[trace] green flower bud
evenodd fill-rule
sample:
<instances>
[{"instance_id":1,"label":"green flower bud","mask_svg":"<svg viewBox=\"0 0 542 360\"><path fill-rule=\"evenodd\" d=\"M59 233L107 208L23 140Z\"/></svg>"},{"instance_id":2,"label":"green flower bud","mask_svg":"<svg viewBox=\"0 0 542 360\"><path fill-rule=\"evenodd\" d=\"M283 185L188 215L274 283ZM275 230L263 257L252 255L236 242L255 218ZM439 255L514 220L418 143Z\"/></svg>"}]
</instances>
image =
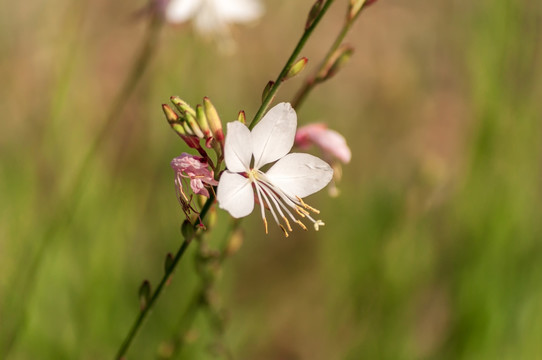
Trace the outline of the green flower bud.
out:
<instances>
[{"instance_id":1,"label":"green flower bud","mask_svg":"<svg viewBox=\"0 0 542 360\"><path fill-rule=\"evenodd\" d=\"M198 104L196 107L196 119L198 124L206 139L210 137L211 137L211 132L203 106Z\"/></svg>"},{"instance_id":2,"label":"green flower bud","mask_svg":"<svg viewBox=\"0 0 542 360\"><path fill-rule=\"evenodd\" d=\"M224 136L221 121L217 112L215 108L208 97L206 97L202 100L204 101L203 105L206 117L210 127L212 133L214 138L223 146L224 140Z\"/></svg>"},{"instance_id":3,"label":"green flower bud","mask_svg":"<svg viewBox=\"0 0 542 360\"><path fill-rule=\"evenodd\" d=\"M162 104L162 108L167 120L170 124L179 121L179 117L174 111L171 107L166 104Z\"/></svg>"},{"instance_id":4,"label":"green flower bud","mask_svg":"<svg viewBox=\"0 0 542 360\"><path fill-rule=\"evenodd\" d=\"M287 74L286 75L283 80L286 80L291 78L299 74L305 67L308 61L307 57L302 57L302 58L296 61L289 69Z\"/></svg>"},{"instance_id":5,"label":"green flower bud","mask_svg":"<svg viewBox=\"0 0 542 360\"><path fill-rule=\"evenodd\" d=\"M199 139L204 138L204 135L199 126L196 120L196 116L195 118L191 113L186 112L186 121L192 130L195 136L196 135Z\"/></svg>"},{"instance_id":6,"label":"green flower bud","mask_svg":"<svg viewBox=\"0 0 542 360\"><path fill-rule=\"evenodd\" d=\"M193 116L196 117L196 113L194 109L184 101L177 96L172 96L170 99L172 102L176 107L180 113L184 115L184 114L189 113Z\"/></svg>"},{"instance_id":7,"label":"green flower bud","mask_svg":"<svg viewBox=\"0 0 542 360\"><path fill-rule=\"evenodd\" d=\"M316 18L320 13L322 9L324 4L324 0L317 0L312 7L309 13L305 27L305 29L308 29L313 23Z\"/></svg>"},{"instance_id":8,"label":"green flower bud","mask_svg":"<svg viewBox=\"0 0 542 360\"><path fill-rule=\"evenodd\" d=\"M190 127L189 123L186 121L182 121L182 126L186 134L189 135L193 136L195 135L191 128Z\"/></svg>"},{"instance_id":9,"label":"green flower bud","mask_svg":"<svg viewBox=\"0 0 542 360\"><path fill-rule=\"evenodd\" d=\"M240 123L246 124L246 116L244 111L240 111L238 115L238 121L242 122Z\"/></svg>"}]
</instances>

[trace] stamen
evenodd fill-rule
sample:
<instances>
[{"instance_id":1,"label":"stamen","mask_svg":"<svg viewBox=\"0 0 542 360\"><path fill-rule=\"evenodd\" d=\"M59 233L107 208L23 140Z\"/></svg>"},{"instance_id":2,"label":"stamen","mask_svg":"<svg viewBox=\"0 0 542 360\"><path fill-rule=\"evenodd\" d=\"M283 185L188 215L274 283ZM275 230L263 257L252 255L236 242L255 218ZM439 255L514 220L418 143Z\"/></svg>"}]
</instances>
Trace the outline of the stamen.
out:
<instances>
[{"instance_id":1,"label":"stamen","mask_svg":"<svg viewBox=\"0 0 542 360\"><path fill-rule=\"evenodd\" d=\"M269 208L270 211L277 224L280 224L278 220L277 216L270 202L266 192L263 188L259 188L262 186L257 182L254 182L255 186L261 193L265 201L265 202Z\"/></svg>"},{"instance_id":2,"label":"stamen","mask_svg":"<svg viewBox=\"0 0 542 360\"><path fill-rule=\"evenodd\" d=\"M303 207L298 206L297 205L295 209L298 214L300 214L300 216L304 217L310 214L309 213L309 212L302 208Z\"/></svg>"},{"instance_id":3,"label":"stamen","mask_svg":"<svg viewBox=\"0 0 542 360\"><path fill-rule=\"evenodd\" d=\"M256 190L256 191L260 205L262 219L264 223L265 227L265 231L267 235L268 233L268 228L266 219L265 215L264 204L262 201L262 198L260 192L261 191L258 186L255 186Z\"/></svg>"},{"instance_id":4,"label":"stamen","mask_svg":"<svg viewBox=\"0 0 542 360\"><path fill-rule=\"evenodd\" d=\"M319 214L320 212L320 211L312 207L307 204L298 196L296 196L296 197L305 209L310 209L308 210L315 212L313 213Z\"/></svg>"},{"instance_id":5,"label":"stamen","mask_svg":"<svg viewBox=\"0 0 542 360\"><path fill-rule=\"evenodd\" d=\"M283 215L282 217L286 224L288 229L290 232L293 231L287 218Z\"/></svg>"},{"instance_id":6,"label":"stamen","mask_svg":"<svg viewBox=\"0 0 542 360\"><path fill-rule=\"evenodd\" d=\"M295 221L303 230L307 231L307 227L299 220L296 219Z\"/></svg>"},{"instance_id":7,"label":"stamen","mask_svg":"<svg viewBox=\"0 0 542 360\"><path fill-rule=\"evenodd\" d=\"M283 232L286 238L290 235L288 233L287 231L282 224L279 224L279 226Z\"/></svg>"},{"instance_id":8,"label":"stamen","mask_svg":"<svg viewBox=\"0 0 542 360\"><path fill-rule=\"evenodd\" d=\"M269 184L268 184L264 182L260 182L261 187L262 185L262 191L265 187L268 191L268 193L274 201L276 206L278 204L288 215L292 221L296 222L296 218L293 215L288 208L286 204L284 204L284 200L288 200L289 199L279 198L279 195L272 190ZM280 212L281 216L284 217L284 213ZM293 208L296 205L294 204L290 206ZM287 224L290 229L290 226L287 222Z\"/></svg>"},{"instance_id":9,"label":"stamen","mask_svg":"<svg viewBox=\"0 0 542 360\"><path fill-rule=\"evenodd\" d=\"M326 225L320 220L316 220L312 217L310 211L319 215L320 211L308 205L298 196L292 196L288 194L268 180L265 174L259 170L258 170L254 177L254 183L259 197L260 203L262 203L261 198L263 196L265 203L269 208L275 220L284 233L287 234L286 228L281 224L279 222L274 210L275 208L279 214L283 219L289 231L292 231L291 225L282 210L284 210L293 222L297 223L303 230L307 230L307 227L293 215L289 208L293 209L300 217L309 219L313 224L316 231L318 231L320 226Z\"/></svg>"}]
</instances>

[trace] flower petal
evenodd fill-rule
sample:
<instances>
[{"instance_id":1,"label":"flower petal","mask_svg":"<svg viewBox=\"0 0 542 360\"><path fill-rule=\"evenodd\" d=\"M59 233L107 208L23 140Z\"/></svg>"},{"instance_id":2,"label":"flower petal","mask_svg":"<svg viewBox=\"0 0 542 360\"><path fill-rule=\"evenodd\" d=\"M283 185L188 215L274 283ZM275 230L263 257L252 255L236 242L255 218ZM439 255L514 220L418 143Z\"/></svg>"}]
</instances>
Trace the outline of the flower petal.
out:
<instances>
[{"instance_id":1,"label":"flower petal","mask_svg":"<svg viewBox=\"0 0 542 360\"><path fill-rule=\"evenodd\" d=\"M294 141L297 123L297 117L295 111L289 103L279 103L270 110L254 128L252 132L253 149L255 161L254 167L257 169L266 164L278 160L289 152L293 145Z\"/></svg>"},{"instance_id":2,"label":"flower petal","mask_svg":"<svg viewBox=\"0 0 542 360\"><path fill-rule=\"evenodd\" d=\"M324 161L310 154L298 153L291 153L281 159L269 169L265 175L273 184L291 196L297 196L302 198L320 190L328 184L332 178L333 174L332 168Z\"/></svg>"},{"instance_id":3,"label":"flower petal","mask_svg":"<svg viewBox=\"0 0 542 360\"><path fill-rule=\"evenodd\" d=\"M171 0L167 6L165 15L168 22L177 23L185 22L194 15L199 6L201 6L201 0Z\"/></svg>"},{"instance_id":4,"label":"flower petal","mask_svg":"<svg viewBox=\"0 0 542 360\"><path fill-rule=\"evenodd\" d=\"M246 216L252 212L254 208L254 194L250 180L238 174L227 171L222 173L218 186L217 193L217 198L220 208L228 211L234 218L238 218Z\"/></svg>"},{"instance_id":5,"label":"flower petal","mask_svg":"<svg viewBox=\"0 0 542 360\"><path fill-rule=\"evenodd\" d=\"M218 12L222 18L229 22L249 22L255 20L260 17L263 13L263 7L258 1L250 0L231 0L227 1L223 0L217 0L215 5Z\"/></svg>"},{"instance_id":6,"label":"flower petal","mask_svg":"<svg viewBox=\"0 0 542 360\"><path fill-rule=\"evenodd\" d=\"M250 162L252 155L252 136L249 129L245 125L238 121L227 123L227 135L225 139L224 155L227 168L232 172L244 172L249 170Z\"/></svg>"}]
</instances>

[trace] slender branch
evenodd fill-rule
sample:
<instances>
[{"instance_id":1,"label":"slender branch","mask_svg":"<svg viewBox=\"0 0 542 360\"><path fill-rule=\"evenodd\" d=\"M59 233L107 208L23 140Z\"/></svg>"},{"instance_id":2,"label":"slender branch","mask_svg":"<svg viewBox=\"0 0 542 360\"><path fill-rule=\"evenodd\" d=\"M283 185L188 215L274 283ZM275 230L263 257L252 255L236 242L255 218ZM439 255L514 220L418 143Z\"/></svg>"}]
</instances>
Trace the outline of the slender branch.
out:
<instances>
[{"instance_id":1,"label":"slender branch","mask_svg":"<svg viewBox=\"0 0 542 360\"><path fill-rule=\"evenodd\" d=\"M335 0L328 0L323 7L310 26L306 28L290 57L287 61L276 80L264 99L261 105L249 126L251 130L261 119L264 113L268 107L281 84L282 81L288 72L293 63L296 61L305 44L320 21L327 11L329 7L333 2Z\"/></svg>"},{"instance_id":2,"label":"slender branch","mask_svg":"<svg viewBox=\"0 0 542 360\"><path fill-rule=\"evenodd\" d=\"M145 318L161 293L164 286L179 261L185 252L188 246L194 237L198 226L205 217L214 199L214 194L212 194L205 204L200 214L198 222L194 226L194 233L183 242L176 255L173 262L164 275L158 286L152 295L146 307L140 312L117 353L116 359L121 359L127 351L135 336L139 330ZM305 44L320 21L334 0L327 0L319 13L315 18L311 25L306 28L291 55L284 66L270 90L267 94L249 126L250 130L260 121L265 111L269 105L278 89L282 80L283 80L292 65L296 60Z\"/></svg>"},{"instance_id":3,"label":"slender branch","mask_svg":"<svg viewBox=\"0 0 542 360\"><path fill-rule=\"evenodd\" d=\"M84 187L92 161L96 153L100 149L108 134L120 117L121 112L149 64L157 44L157 38L163 22L159 16L153 16L149 25L139 53L119 92L114 100L100 129L84 157L79 163L73 182L60 201L57 210L53 213L53 217L44 230L31 259L27 260L28 254L25 253L25 260L20 263L28 263L26 274L16 280L21 286L18 299L30 299L29 293L32 291L35 278L47 247L57 235L60 229L71 224L80 199L81 191ZM23 320L15 318L12 322L13 326L6 344L0 351L0 358L6 358L16 341ZM10 314L13 318L19 316L18 311ZM11 306L23 306L19 303L11 305L8 310L12 312Z\"/></svg>"},{"instance_id":4,"label":"slender branch","mask_svg":"<svg viewBox=\"0 0 542 360\"><path fill-rule=\"evenodd\" d=\"M122 343L116 355L115 359L122 359L122 358L129 348L132 342L139 330L144 320L160 295L165 285L188 247L194 238L197 231L202 224L202 220L208 212L214 200L214 194L211 194L210 198L205 203L198 219L193 225L193 232L188 236L184 240L177 252L170 266L166 270L158 286L153 293L145 307L140 312L136 318L126 337Z\"/></svg>"},{"instance_id":5,"label":"slender branch","mask_svg":"<svg viewBox=\"0 0 542 360\"><path fill-rule=\"evenodd\" d=\"M202 279L202 283L193 294L192 298L180 319L175 336L172 336L168 347L168 353L159 357L161 359L168 359L176 357L182 349L184 344L183 340L190 329L198 311L202 310L206 307L210 306L202 300L207 290L214 285L214 280L209 283L206 280ZM228 252L229 241L232 235L239 227L241 223L241 219L233 219L223 238L222 245L219 256L217 260L219 266L222 266L230 254Z\"/></svg>"},{"instance_id":6,"label":"slender branch","mask_svg":"<svg viewBox=\"0 0 542 360\"><path fill-rule=\"evenodd\" d=\"M292 105L296 110L301 106L305 99L315 86L324 81L326 79L320 79L319 75L326 69L335 53L342 43L346 35L362 11L360 11L352 18L347 17L340 31L335 40L329 49L325 57L319 66L312 75L307 78L302 86L295 96Z\"/></svg>"}]
</instances>

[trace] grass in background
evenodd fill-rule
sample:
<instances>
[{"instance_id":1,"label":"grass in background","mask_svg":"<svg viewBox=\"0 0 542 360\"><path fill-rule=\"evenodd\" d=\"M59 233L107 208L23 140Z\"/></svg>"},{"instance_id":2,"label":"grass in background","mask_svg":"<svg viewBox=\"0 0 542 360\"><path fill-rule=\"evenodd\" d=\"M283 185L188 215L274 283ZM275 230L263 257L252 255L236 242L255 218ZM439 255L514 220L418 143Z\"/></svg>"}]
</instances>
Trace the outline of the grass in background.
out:
<instances>
[{"instance_id":1,"label":"grass in background","mask_svg":"<svg viewBox=\"0 0 542 360\"><path fill-rule=\"evenodd\" d=\"M353 149L353 162L344 168L341 197L332 200L322 193L312 201L321 210L327 226L317 233L297 233L285 240L277 231L265 238L256 216L245 222L246 239L242 249L225 267L220 289L231 318L225 339L239 359L377 359L541 358L542 315L541 188L541 117L540 29L542 10L538 2L505 0L445 5L390 0L377 3L365 14L349 37L357 50L352 62L334 79L315 91L299 113L300 123L323 120L345 134ZM275 77L302 27L310 2L267 4L269 11L258 27L236 30L240 51L232 57L221 57L212 46L192 37L188 28L168 28L163 32L157 56L96 159L72 223L61 231L48 247L33 290L25 297L7 285L25 269L24 254L34 252L36 234L44 228L62 192L103 119L142 37L145 23L131 18L134 4L101 2L73 3L59 0L49 3L0 4L0 73L5 81L0 92L0 110L2 114L0 181L0 306L9 301L26 303L25 324L11 356L15 359L92 359L112 357L138 309L137 288L144 278L155 284L162 273L164 256L179 247L182 214L175 199L170 159L186 150L164 121L159 105L175 94L193 103L209 95L225 121L233 120L241 108L253 114L266 81ZM197 284L191 248L134 344L128 358L153 358L161 341L170 337ZM308 46L306 53L314 67L345 14L339 0ZM197 316L192 340L179 356L185 359L212 359L207 347L215 340L204 313ZM287 100L300 80L287 85L278 100ZM213 245L221 241L220 227L211 235ZM227 217L220 213L219 224L224 227ZM4 338L4 320L0 318L0 333Z\"/></svg>"}]
</instances>

